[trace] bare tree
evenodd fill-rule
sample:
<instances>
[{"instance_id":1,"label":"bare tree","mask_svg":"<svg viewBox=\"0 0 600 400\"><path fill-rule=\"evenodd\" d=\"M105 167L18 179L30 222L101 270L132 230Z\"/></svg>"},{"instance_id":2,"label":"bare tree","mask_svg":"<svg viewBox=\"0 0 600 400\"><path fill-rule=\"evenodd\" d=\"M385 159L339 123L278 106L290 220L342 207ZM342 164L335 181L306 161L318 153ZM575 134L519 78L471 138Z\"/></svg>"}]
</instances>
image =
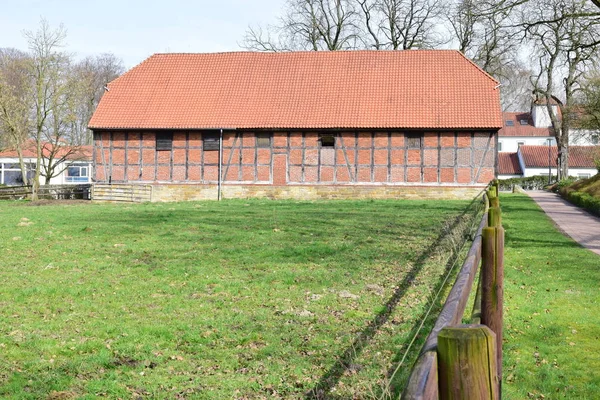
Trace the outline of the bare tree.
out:
<instances>
[{"instance_id":1,"label":"bare tree","mask_svg":"<svg viewBox=\"0 0 600 400\"><path fill-rule=\"evenodd\" d=\"M417 48L433 48L447 42L438 26L445 11L445 3L441 0L358 0L362 13L363 39L367 48L403 50Z\"/></svg>"},{"instance_id":2,"label":"bare tree","mask_svg":"<svg viewBox=\"0 0 600 400\"><path fill-rule=\"evenodd\" d=\"M539 97L546 105L558 147L559 180L568 176L568 161L569 135L574 122L576 100L586 73L593 65L598 56L600 31L600 18L583 16L594 12L586 2L577 0L553 0L549 1L538 0L530 2L524 13L524 26L527 37L534 48L537 61L537 75L534 82L535 90Z\"/></svg>"},{"instance_id":3,"label":"bare tree","mask_svg":"<svg viewBox=\"0 0 600 400\"><path fill-rule=\"evenodd\" d=\"M0 49L0 133L1 139L0 148L11 148L16 150L24 184L28 185L28 167L23 160L23 152L28 143L30 124L31 92L32 86L27 74L30 62L28 55L16 49Z\"/></svg>"},{"instance_id":4,"label":"bare tree","mask_svg":"<svg viewBox=\"0 0 600 400\"><path fill-rule=\"evenodd\" d=\"M59 51L66 37L66 30L61 26L53 31L46 21L42 20L37 31L28 31L24 33L28 41L31 59L29 74L33 84L33 116L31 137L35 144L37 157L32 185L32 200L37 200L37 196L42 168L44 136L49 117L58 110L64 99L65 91L69 89L65 84L65 70L68 65L69 59L63 52Z\"/></svg>"},{"instance_id":5,"label":"bare tree","mask_svg":"<svg viewBox=\"0 0 600 400\"><path fill-rule=\"evenodd\" d=\"M579 101L580 103L580 109L577 116L577 121L578 127L584 129L592 142L598 143L600 140L600 71L595 71L587 77L582 85L582 89Z\"/></svg>"},{"instance_id":6,"label":"bare tree","mask_svg":"<svg viewBox=\"0 0 600 400\"><path fill-rule=\"evenodd\" d=\"M500 88L501 94L501 105L503 110L516 112L526 110L531 106L533 86L531 82L531 78L533 74L532 70L518 60L513 63L512 68L506 68L499 78L501 84Z\"/></svg>"},{"instance_id":7,"label":"bare tree","mask_svg":"<svg viewBox=\"0 0 600 400\"><path fill-rule=\"evenodd\" d=\"M279 24L265 27L249 28L246 33L242 46L247 49L259 51L326 50L339 50L356 48L358 39L357 14L352 0L287 0L285 7L285 15L280 19Z\"/></svg>"},{"instance_id":8,"label":"bare tree","mask_svg":"<svg viewBox=\"0 0 600 400\"><path fill-rule=\"evenodd\" d=\"M105 88L107 83L115 79L125 71L122 61L111 53L106 53L96 56L88 57L75 64L71 70L72 79L75 79L78 84L74 86L75 103L74 108L75 117L68 128L68 140L71 145L88 145L92 143L92 137L91 132L87 127L89 121L101 98L105 92Z\"/></svg>"}]
</instances>

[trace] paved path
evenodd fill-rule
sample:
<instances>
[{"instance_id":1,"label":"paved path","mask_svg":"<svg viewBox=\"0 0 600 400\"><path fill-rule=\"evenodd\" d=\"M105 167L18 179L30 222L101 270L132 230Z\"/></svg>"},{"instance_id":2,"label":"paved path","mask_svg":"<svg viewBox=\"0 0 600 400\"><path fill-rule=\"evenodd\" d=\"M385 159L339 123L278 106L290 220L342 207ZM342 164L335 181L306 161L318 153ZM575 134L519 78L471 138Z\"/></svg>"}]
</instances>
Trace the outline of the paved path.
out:
<instances>
[{"instance_id":1,"label":"paved path","mask_svg":"<svg viewBox=\"0 0 600 400\"><path fill-rule=\"evenodd\" d=\"M583 246L600 255L600 219L593 216L564 200L558 195L554 193L543 191L528 191L527 193L559 227L564 232Z\"/></svg>"}]
</instances>

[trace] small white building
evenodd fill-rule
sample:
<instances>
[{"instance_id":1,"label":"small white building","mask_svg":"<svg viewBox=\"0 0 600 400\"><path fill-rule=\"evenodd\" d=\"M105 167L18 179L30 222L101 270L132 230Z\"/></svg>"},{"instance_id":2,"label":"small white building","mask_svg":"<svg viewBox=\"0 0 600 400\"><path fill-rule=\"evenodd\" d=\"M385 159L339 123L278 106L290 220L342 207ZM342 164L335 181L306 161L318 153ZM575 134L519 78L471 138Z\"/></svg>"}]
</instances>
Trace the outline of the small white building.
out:
<instances>
[{"instance_id":1,"label":"small white building","mask_svg":"<svg viewBox=\"0 0 600 400\"><path fill-rule=\"evenodd\" d=\"M67 184L75 184L90 183L92 175L92 151L91 146L82 146L73 151L65 148L64 151L58 152L56 159L61 161L56 162L55 175L50 180L50 184L56 185ZM16 151L12 150L0 152L0 185L13 186L19 186L23 185L23 178L18 156ZM29 177L33 179L33 173L37 159L35 152L30 149L23 150L23 159L26 166L30 170ZM40 184L44 185L45 181L44 168L41 169L42 175ZM41 159L47 166L49 161L46 157Z\"/></svg>"},{"instance_id":2,"label":"small white building","mask_svg":"<svg viewBox=\"0 0 600 400\"><path fill-rule=\"evenodd\" d=\"M521 145L514 154L506 152L498 153L498 175L499 179L505 179L517 177L523 177L557 175L557 166L556 162L558 153L556 146L532 145ZM596 159L600 159L600 146L570 146L569 151L569 175L582 179L592 177L598 172L595 162Z\"/></svg>"}]
</instances>

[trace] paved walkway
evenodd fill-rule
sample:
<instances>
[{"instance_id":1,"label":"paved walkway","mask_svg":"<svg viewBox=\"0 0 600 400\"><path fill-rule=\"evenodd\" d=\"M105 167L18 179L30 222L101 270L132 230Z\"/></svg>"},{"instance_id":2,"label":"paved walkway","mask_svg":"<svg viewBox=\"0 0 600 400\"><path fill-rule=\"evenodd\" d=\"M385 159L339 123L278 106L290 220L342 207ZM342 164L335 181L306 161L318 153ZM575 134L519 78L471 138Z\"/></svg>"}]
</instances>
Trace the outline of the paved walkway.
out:
<instances>
[{"instance_id":1,"label":"paved walkway","mask_svg":"<svg viewBox=\"0 0 600 400\"><path fill-rule=\"evenodd\" d=\"M564 232L583 246L600 255L600 219L593 216L564 200L558 195L554 193L543 191L528 191L527 193L559 227Z\"/></svg>"}]
</instances>

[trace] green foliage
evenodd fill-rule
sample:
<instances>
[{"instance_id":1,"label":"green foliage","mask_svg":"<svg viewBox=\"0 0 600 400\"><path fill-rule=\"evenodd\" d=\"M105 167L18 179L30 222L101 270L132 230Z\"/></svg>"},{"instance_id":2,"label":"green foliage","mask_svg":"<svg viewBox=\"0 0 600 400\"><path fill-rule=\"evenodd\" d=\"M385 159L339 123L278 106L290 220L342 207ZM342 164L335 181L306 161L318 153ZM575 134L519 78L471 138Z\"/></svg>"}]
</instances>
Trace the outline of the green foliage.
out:
<instances>
[{"instance_id":1,"label":"green foliage","mask_svg":"<svg viewBox=\"0 0 600 400\"><path fill-rule=\"evenodd\" d=\"M595 399L600 391L600 334L600 314L593 309L600 301L598 286L600 279L599 256L582 247L559 232L545 214L528 196L520 194L502 194L503 223L506 231L505 246L505 298L503 396L508 399Z\"/></svg>"},{"instance_id":2,"label":"green foliage","mask_svg":"<svg viewBox=\"0 0 600 400\"><path fill-rule=\"evenodd\" d=\"M558 183L557 182L556 189L560 191L562 189L568 186L569 186L578 180L577 178L573 177L569 177L565 179L561 179Z\"/></svg>"},{"instance_id":3,"label":"green foliage","mask_svg":"<svg viewBox=\"0 0 600 400\"><path fill-rule=\"evenodd\" d=\"M519 186L525 190L540 190L548 185L548 176L534 176L530 177L525 177L513 178L498 180L499 184L500 190L505 191L510 191L515 185ZM555 181L557 177L552 176L550 181Z\"/></svg>"},{"instance_id":4,"label":"green foliage","mask_svg":"<svg viewBox=\"0 0 600 400\"><path fill-rule=\"evenodd\" d=\"M387 372L403 355L447 266L439 245L465 210L467 201L299 201L235 200L219 202L161 203L126 205L88 203L32 206L27 203L0 202L0 273L2 279L0 325L1 344L0 397L11 399L59 398L54 392L69 392L72 398L249 398L301 398L342 366L342 373L333 380L336 396L353 398L377 391ZM408 371L415 357L408 357L401 372Z\"/></svg>"},{"instance_id":5,"label":"green foliage","mask_svg":"<svg viewBox=\"0 0 600 400\"><path fill-rule=\"evenodd\" d=\"M561 196L570 202L582 208L595 215L600 216L600 174L598 174L593 177L587 179L577 180L559 188L559 192Z\"/></svg>"}]
</instances>

